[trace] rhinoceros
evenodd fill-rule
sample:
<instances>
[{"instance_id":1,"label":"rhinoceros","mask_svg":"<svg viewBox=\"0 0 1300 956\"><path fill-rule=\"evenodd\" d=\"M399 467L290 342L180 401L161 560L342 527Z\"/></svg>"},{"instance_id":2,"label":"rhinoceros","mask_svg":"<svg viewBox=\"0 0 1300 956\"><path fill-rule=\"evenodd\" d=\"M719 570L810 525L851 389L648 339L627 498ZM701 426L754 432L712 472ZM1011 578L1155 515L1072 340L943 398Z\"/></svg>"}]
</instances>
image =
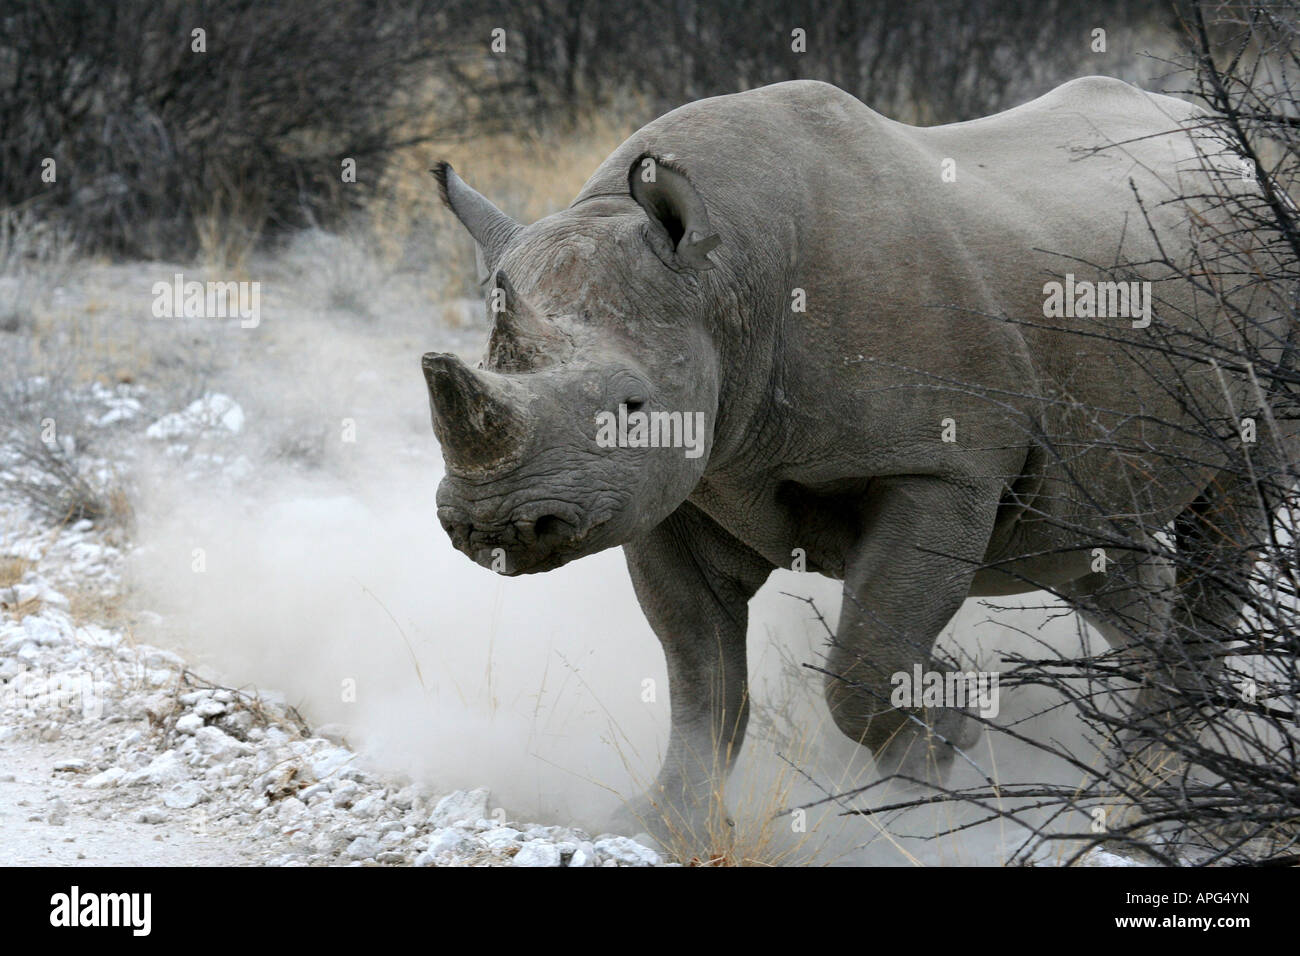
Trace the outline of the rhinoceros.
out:
<instances>
[{"instance_id":1,"label":"rhinoceros","mask_svg":"<svg viewBox=\"0 0 1300 956\"><path fill-rule=\"evenodd\" d=\"M1187 387L1217 408L1227 395L1207 372L1170 357L1184 384L1169 389L1126 342L1207 321L1189 286L1157 263L1190 255L1196 242L1181 195L1195 195L1210 173L1194 132L1206 115L1193 105L1104 77L1076 79L1031 102L988 118L923 129L889 120L831 84L797 80L689 103L642 127L605 159L569 207L525 226L513 221L442 162L435 170L442 199L477 243L493 325L483 359L473 368L453 354L430 352L421 361L446 470L436 495L438 519L455 546L479 564L509 575L543 572L621 545L638 600L666 655L672 720L663 769L634 812L661 815L686 828L707 825L714 794L741 746L747 721L746 605L775 568L797 568L843 580L843 608L822 671L835 725L892 769L944 768L978 729L964 709L893 707L894 674L944 670L931 649L965 599L1049 588L1088 607L1108 638L1122 644L1133 632L1097 613L1133 600L1104 586L1111 575L1176 597L1170 569L1133 549L1113 548L1114 569L1097 570L1097 547L1114 546L1116 516L1137 515L1146 529L1180 520L1180 547L1214 548L1208 515L1250 506L1251 490L1225 468L1222 452L1188 432ZM1160 614L1237 615L1241 603L1200 592L1143 605L1144 627L1168 627ZM1135 263L1126 279L1108 267Z\"/></svg>"}]
</instances>

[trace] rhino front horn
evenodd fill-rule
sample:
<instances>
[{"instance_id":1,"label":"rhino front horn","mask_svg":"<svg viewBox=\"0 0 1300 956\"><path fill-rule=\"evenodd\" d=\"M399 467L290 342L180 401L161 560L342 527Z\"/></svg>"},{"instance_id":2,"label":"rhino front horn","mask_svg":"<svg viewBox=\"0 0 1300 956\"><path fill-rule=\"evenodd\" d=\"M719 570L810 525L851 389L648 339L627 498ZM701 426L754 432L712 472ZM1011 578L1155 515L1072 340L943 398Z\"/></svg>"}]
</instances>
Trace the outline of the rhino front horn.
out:
<instances>
[{"instance_id":1,"label":"rhino front horn","mask_svg":"<svg viewBox=\"0 0 1300 956\"><path fill-rule=\"evenodd\" d=\"M441 445L448 471L464 474L485 474L496 471L515 462L521 457L528 435L527 416L524 408L507 390L500 378L492 373L475 371L453 354L430 352L422 357L422 367L428 387L433 430Z\"/></svg>"}]
</instances>

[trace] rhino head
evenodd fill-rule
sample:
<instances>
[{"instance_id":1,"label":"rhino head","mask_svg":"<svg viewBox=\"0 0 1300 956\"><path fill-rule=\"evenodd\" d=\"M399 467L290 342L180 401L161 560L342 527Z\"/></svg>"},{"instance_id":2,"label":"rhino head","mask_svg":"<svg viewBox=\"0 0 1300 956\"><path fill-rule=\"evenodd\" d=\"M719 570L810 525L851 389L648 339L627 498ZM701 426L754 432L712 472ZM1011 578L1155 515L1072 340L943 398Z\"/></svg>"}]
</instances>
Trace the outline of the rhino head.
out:
<instances>
[{"instance_id":1,"label":"rhino head","mask_svg":"<svg viewBox=\"0 0 1300 956\"><path fill-rule=\"evenodd\" d=\"M702 200L683 172L643 155L629 168L627 193L594 197L525 227L514 221L468 185L445 162L434 169L443 201L476 241L492 327L484 358L473 368L452 354L431 352L422 357L434 428L447 470L437 492L438 519L456 547L482 565L510 575L550 570L579 557L627 542L661 522L692 492L710 459L721 367L700 274L714 266L707 254L717 244Z\"/></svg>"}]
</instances>

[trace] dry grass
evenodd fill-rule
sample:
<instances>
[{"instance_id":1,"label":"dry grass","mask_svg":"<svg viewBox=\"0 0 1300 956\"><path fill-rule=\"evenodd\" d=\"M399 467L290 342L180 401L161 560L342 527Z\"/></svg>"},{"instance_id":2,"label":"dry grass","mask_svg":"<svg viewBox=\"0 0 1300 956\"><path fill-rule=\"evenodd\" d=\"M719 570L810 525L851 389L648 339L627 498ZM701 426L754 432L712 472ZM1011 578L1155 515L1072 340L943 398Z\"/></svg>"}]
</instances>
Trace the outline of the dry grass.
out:
<instances>
[{"instance_id":1,"label":"dry grass","mask_svg":"<svg viewBox=\"0 0 1300 956\"><path fill-rule=\"evenodd\" d=\"M376 252L376 242L368 236L369 230L359 226L339 233L310 229L300 232L289 242L279 261L301 285L315 307L330 311L350 313L371 320L384 311L384 303L392 278L391 267Z\"/></svg>"},{"instance_id":2,"label":"dry grass","mask_svg":"<svg viewBox=\"0 0 1300 956\"><path fill-rule=\"evenodd\" d=\"M6 611L13 616L15 620L21 622L26 616L39 614L44 605L43 601L38 597L32 597L24 600L12 603L0 601L0 608Z\"/></svg>"},{"instance_id":3,"label":"dry grass","mask_svg":"<svg viewBox=\"0 0 1300 956\"><path fill-rule=\"evenodd\" d=\"M17 332L27 329L48 306L54 289L66 282L74 267L76 252L74 244L68 231L42 222L29 210L7 209L0 213L0 332Z\"/></svg>"},{"instance_id":4,"label":"dry grass","mask_svg":"<svg viewBox=\"0 0 1300 956\"><path fill-rule=\"evenodd\" d=\"M784 648L774 648L782 665L777 676L762 686L763 702L752 701L746 745L749 752L770 750L777 760L762 757L753 768L739 768L729 776L716 771L711 777L722 782L712 795L703 831L662 807L652 809L653 817L640 820L646 831L659 835L669 856L688 866L719 867L763 867L823 865L833 861L819 832L843 811L834 801L809 810L798 809L795 788L801 779L809 779L803 768L814 766L829 716L810 717L806 712L807 685L794 658ZM836 789L850 789L863 783L873 772L866 760L840 769ZM701 760L712 761L712 755L701 755Z\"/></svg>"},{"instance_id":5,"label":"dry grass","mask_svg":"<svg viewBox=\"0 0 1300 956\"><path fill-rule=\"evenodd\" d=\"M18 556L8 555L0 558L0 592L4 591L21 582L28 570L37 563ZM22 600L14 600L15 595L11 592L7 596L0 593L0 610L7 612L18 621L29 615L37 614L43 606L42 600L36 596Z\"/></svg>"},{"instance_id":6,"label":"dry grass","mask_svg":"<svg viewBox=\"0 0 1300 956\"><path fill-rule=\"evenodd\" d=\"M251 207L239 189L231 190L218 190L212 197L205 210L196 216L194 225L199 251L197 260L209 269L241 278L246 274L249 261L261 237L261 230L266 218L265 209Z\"/></svg>"},{"instance_id":7,"label":"dry grass","mask_svg":"<svg viewBox=\"0 0 1300 956\"><path fill-rule=\"evenodd\" d=\"M0 588L8 588L20 582L26 574L28 570L34 566L34 562L21 556L13 555L0 555Z\"/></svg>"},{"instance_id":8,"label":"dry grass","mask_svg":"<svg viewBox=\"0 0 1300 956\"><path fill-rule=\"evenodd\" d=\"M716 810L727 803L727 785L719 793L715 812L710 812L705 834L688 833L666 820L671 838L667 848L670 854L685 865L695 867L768 867L809 865L815 856L806 833L814 827L805 825L795 830L793 816L784 809L789 805L791 779L786 773L768 779L767 787L744 794L731 809L731 819L726 819Z\"/></svg>"},{"instance_id":9,"label":"dry grass","mask_svg":"<svg viewBox=\"0 0 1300 956\"><path fill-rule=\"evenodd\" d=\"M25 354L22 373L57 377L61 386L69 387L98 382L106 386L135 383L149 378L161 368L202 362L212 351L190 334L182 342L180 326L169 329L150 315L152 296L148 291L153 279L170 280L173 269L163 266L124 293L116 289L100 289L91 297L68 304L52 305L35 316L22 343ZM78 281L114 282L123 270L99 270L101 264L85 261Z\"/></svg>"},{"instance_id":10,"label":"dry grass","mask_svg":"<svg viewBox=\"0 0 1300 956\"><path fill-rule=\"evenodd\" d=\"M658 833L668 856L690 867L767 867L821 865L830 862L822 845L813 839L819 828L841 811L833 802L808 811L793 808L793 789L803 757L793 757L787 768L764 774L750 784L738 784L734 778L725 781L713 797L703 832L660 807L655 808L655 818L640 820L646 830Z\"/></svg>"},{"instance_id":11,"label":"dry grass","mask_svg":"<svg viewBox=\"0 0 1300 956\"><path fill-rule=\"evenodd\" d=\"M68 614L76 624L96 624L111 629L128 628L134 619L129 611L125 596L116 592L105 592L99 589L87 587L64 588L62 592L69 601Z\"/></svg>"},{"instance_id":12,"label":"dry grass","mask_svg":"<svg viewBox=\"0 0 1300 956\"><path fill-rule=\"evenodd\" d=\"M112 527L129 530L134 524L134 509L126 491L119 483L86 472L75 458L53 443L30 441L13 449L24 470L22 477L10 484L32 509L57 524L89 520L103 527Z\"/></svg>"}]
</instances>

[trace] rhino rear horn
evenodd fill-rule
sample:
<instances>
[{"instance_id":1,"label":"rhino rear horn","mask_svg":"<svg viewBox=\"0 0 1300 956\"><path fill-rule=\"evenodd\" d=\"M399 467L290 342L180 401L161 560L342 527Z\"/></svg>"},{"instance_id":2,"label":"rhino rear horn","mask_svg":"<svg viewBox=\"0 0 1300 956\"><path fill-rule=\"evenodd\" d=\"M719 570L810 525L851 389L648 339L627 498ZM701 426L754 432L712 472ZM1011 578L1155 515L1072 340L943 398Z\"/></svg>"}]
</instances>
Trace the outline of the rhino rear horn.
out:
<instances>
[{"instance_id":1,"label":"rhino rear horn","mask_svg":"<svg viewBox=\"0 0 1300 956\"><path fill-rule=\"evenodd\" d=\"M422 357L422 367L428 388L433 430L441 445L449 471L479 475L492 472L518 460L525 447L529 431L527 413L522 404L513 398L495 375L471 369L454 354L430 352Z\"/></svg>"},{"instance_id":2,"label":"rhino rear horn","mask_svg":"<svg viewBox=\"0 0 1300 956\"><path fill-rule=\"evenodd\" d=\"M474 239L478 248L481 276L491 274L506 248L522 227L462 180L448 162L438 162L431 171L437 180L442 201L457 217Z\"/></svg>"},{"instance_id":3,"label":"rhino rear horn","mask_svg":"<svg viewBox=\"0 0 1300 956\"><path fill-rule=\"evenodd\" d=\"M653 224L662 229L669 239L677 265L697 270L713 269L716 265L708 259L708 253L719 245L721 240L711 227L704 202L686 175L653 155L643 154L632 164L628 174L629 189L632 197L645 212Z\"/></svg>"},{"instance_id":4,"label":"rhino rear horn","mask_svg":"<svg viewBox=\"0 0 1300 956\"><path fill-rule=\"evenodd\" d=\"M494 287L489 297L489 307L495 317L488 345L486 367L499 372L521 372L532 371L559 362L570 344L567 336L537 313L514 290L504 272L498 271L495 275Z\"/></svg>"}]
</instances>

